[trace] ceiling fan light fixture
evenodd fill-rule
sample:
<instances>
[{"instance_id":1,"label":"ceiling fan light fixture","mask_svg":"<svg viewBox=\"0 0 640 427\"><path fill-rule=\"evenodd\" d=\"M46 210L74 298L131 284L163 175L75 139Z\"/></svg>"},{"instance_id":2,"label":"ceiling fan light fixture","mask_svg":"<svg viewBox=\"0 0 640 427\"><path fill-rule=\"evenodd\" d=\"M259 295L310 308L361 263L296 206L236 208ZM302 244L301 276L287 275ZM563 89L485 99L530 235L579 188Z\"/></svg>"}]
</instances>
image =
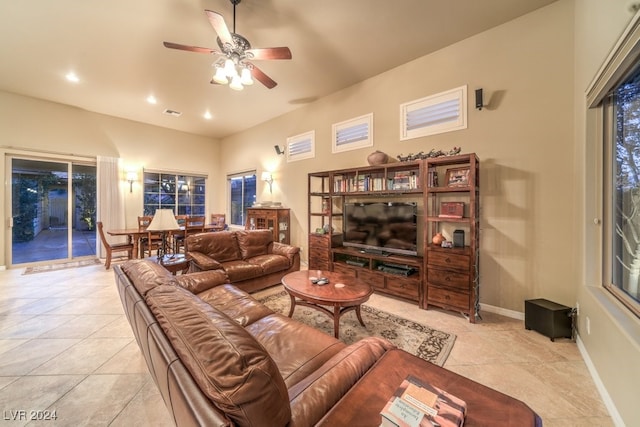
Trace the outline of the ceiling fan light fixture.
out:
<instances>
[{"instance_id":1,"label":"ceiling fan light fixture","mask_svg":"<svg viewBox=\"0 0 640 427\"><path fill-rule=\"evenodd\" d=\"M246 86L248 85L252 85L254 82L252 78L251 72L250 69L246 67L242 69L241 74L241 83Z\"/></svg>"},{"instance_id":2,"label":"ceiling fan light fixture","mask_svg":"<svg viewBox=\"0 0 640 427\"><path fill-rule=\"evenodd\" d=\"M223 67L219 66L216 66L216 71L213 77L213 79L216 83L221 84L228 84L228 79L225 71Z\"/></svg>"},{"instance_id":3,"label":"ceiling fan light fixture","mask_svg":"<svg viewBox=\"0 0 640 427\"><path fill-rule=\"evenodd\" d=\"M244 89L242 88L244 88L241 82L241 78L237 74L233 77L231 82L229 86L231 89L239 91Z\"/></svg>"},{"instance_id":4,"label":"ceiling fan light fixture","mask_svg":"<svg viewBox=\"0 0 640 427\"><path fill-rule=\"evenodd\" d=\"M224 69L227 77L232 78L236 77L238 74L233 60L229 58L225 59Z\"/></svg>"}]
</instances>

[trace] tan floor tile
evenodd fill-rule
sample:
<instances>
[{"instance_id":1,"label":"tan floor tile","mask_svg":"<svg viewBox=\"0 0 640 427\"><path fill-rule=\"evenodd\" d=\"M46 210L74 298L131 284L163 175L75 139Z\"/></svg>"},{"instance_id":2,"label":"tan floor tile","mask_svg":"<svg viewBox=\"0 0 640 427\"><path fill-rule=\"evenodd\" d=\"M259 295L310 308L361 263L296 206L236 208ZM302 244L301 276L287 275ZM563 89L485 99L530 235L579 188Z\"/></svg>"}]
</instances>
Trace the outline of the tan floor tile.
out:
<instances>
[{"instance_id":1,"label":"tan floor tile","mask_svg":"<svg viewBox=\"0 0 640 427\"><path fill-rule=\"evenodd\" d=\"M28 376L22 377L13 383L11 387L0 389L0 408L3 408L3 412L4 416L2 425L25 425L29 419L34 415L31 411L43 411L49 409L55 409L55 403L83 380L85 376L65 375L59 375L55 376ZM51 425L47 421L46 425Z\"/></svg>"},{"instance_id":2,"label":"tan floor tile","mask_svg":"<svg viewBox=\"0 0 640 427\"><path fill-rule=\"evenodd\" d=\"M0 355L5 352L10 350L23 344L30 340L28 339L0 339Z\"/></svg>"},{"instance_id":3,"label":"tan floor tile","mask_svg":"<svg viewBox=\"0 0 640 427\"><path fill-rule=\"evenodd\" d=\"M15 317L16 321L0 328L0 338L36 338L49 331L63 325L74 318L74 316L66 315L45 315L28 317L28 315L23 316L19 316Z\"/></svg>"},{"instance_id":4,"label":"tan floor tile","mask_svg":"<svg viewBox=\"0 0 640 427\"><path fill-rule=\"evenodd\" d=\"M121 316L115 315L93 315L82 315L76 316L71 320L59 327L49 331L42 335L41 338L85 338L113 322Z\"/></svg>"},{"instance_id":5,"label":"tan floor tile","mask_svg":"<svg viewBox=\"0 0 640 427\"><path fill-rule=\"evenodd\" d=\"M112 357L129 344L130 340L126 339L110 338L103 338L99 339L85 339L56 356L32 371L32 375L86 374L91 374Z\"/></svg>"},{"instance_id":6,"label":"tan floor tile","mask_svg":"<svg viewBox=\"0 0 640 427\"><path fill-rule=\"evenodd\" d=\"M58 419L50 425L59 426L107 426L127 405L141 389L148 379L148 375L127 374L129 375L91 375L87 377L74 388L53 404L50 408L57 411ZM33 423L35 427L41 424Z\"/></svg>"},{"instance_id":7,"label":"tan floor tile","mask_svg":"<svg viewBox=\"0 0 640 427\"><path fill-rule=\"evenodd\" d=\"M164 402L153 380L149 377L148 381L136 396L131 400L127 406L116 418L110 425L110 427L146 426L161 427L174 427L171 415L164 404Z\"/></svg>"},{"instance_id":8,"label":"tan floor tile","mask_svg":"<svg viewBox=\"0 0 640 427\"><path fill-rule=\"evenodd\" d=\"M116 320L106 325L102 328L93 333L89 338L129 338L133 339L134 337L131 325L130 324L125 316L121 314L121 315L116 316Z\"/></svg>"},{"instance_id":9,"label":"tan floor tile","mask_svg":"<svg viewBox=\"0 0 640 427\"><path fill-rule=\"evenodd\" d=\"M80 341L76 339L48 339L44 340L38 339L32 339L10 350L0 354L0 375L27 375L36 368L50 360Z\"/></svg>"},{"instance_id":10,"label":"tan floor tile","mask_svg":"<svg viewBox=\"0 0 640 427\"><path fill-rule=\"evenodd\" d=\"M131 339L130 343L98 368L95 372L97 374L144 374L149 372L146 362L135 339Z\"/></svg>"}]
</instances>

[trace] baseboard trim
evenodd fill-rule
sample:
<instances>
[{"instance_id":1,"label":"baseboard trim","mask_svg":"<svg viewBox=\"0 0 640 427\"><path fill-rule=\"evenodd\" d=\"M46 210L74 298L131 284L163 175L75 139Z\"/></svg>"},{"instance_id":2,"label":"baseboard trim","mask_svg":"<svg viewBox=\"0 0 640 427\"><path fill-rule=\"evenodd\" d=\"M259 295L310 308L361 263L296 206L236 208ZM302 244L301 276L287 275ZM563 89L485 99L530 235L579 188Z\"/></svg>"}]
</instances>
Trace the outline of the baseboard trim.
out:
<instances>
[{"instance_id":1,"label":"baseboard trim","mask_svg":"<svg viewBox=\"0 0 640 427\"><path fill-rule=\"evenodd\" d=\"M481 312L485 311L497 314L516 319L520 320L524 320L524 313L512 310L510 310L503 308L482 303L480 304Z\"/></svg>"},{"instance_id":2,"label":"baseboard trim","mask_svg":"<svg viewBox=\"0 0 640 427\"><path fill-rule=\"evenodd\" d=\"M579 334L577 334L576 339L577 346L591 376L607 410L609 413L615 426L624 427L625 424L607 390L600 378L596 369L581 339Z\"/></svg>"}]
</instances>

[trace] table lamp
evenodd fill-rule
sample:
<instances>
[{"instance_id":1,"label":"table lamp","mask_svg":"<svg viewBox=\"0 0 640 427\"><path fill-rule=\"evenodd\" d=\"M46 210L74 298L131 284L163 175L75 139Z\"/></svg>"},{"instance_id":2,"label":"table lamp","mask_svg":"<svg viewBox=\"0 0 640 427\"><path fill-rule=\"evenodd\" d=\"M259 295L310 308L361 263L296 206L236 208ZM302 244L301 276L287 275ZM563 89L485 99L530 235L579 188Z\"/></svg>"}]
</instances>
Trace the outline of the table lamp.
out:
<instances>
[{"instance_id":1,"label":"table lamp","mask_svg":"<svg viewBox=\"0 0 640 427\"><path fill-rule=\"evenodd\" d=\"M166 252L166 239L167 231L179 230L180 227L176 220L172 209L157 209L151 222L147 228L147 231L152 232L160 232L162 241L160 246L157 251L158 262L161 262Z\"/></svg>"}]
</instances>

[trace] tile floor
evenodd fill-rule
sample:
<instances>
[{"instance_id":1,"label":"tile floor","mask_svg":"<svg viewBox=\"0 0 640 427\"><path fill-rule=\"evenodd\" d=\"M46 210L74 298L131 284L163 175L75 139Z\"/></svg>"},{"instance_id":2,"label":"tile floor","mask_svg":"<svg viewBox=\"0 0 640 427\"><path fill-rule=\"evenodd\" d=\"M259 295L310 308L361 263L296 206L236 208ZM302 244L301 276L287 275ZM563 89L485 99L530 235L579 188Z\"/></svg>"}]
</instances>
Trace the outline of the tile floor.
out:
<instances>
[{"instance_id":1,"label":"tile floor","mask_svg":"<svg viewBox=\"0 0 640 427\"><path fill-rule=\"evenodd\" d=\"M112 272L99 265L22 276L24 269L0 270L0 425L14 426L31 425L94 426L171 426L172 422L142 358L122 310ZM445 367L524 401L542 417L545 426L608 426L613 425L575 344L567 339L553 342L538 333L524 330L524 322L484 312L482 322L473 325L458 315L436 310L425 311L402 301L375 295L370 300L371 305L458 335ZM51 415L53 410L57 418L54 422L28 421L32 415Z\"/></svg>"}]
</instances>

